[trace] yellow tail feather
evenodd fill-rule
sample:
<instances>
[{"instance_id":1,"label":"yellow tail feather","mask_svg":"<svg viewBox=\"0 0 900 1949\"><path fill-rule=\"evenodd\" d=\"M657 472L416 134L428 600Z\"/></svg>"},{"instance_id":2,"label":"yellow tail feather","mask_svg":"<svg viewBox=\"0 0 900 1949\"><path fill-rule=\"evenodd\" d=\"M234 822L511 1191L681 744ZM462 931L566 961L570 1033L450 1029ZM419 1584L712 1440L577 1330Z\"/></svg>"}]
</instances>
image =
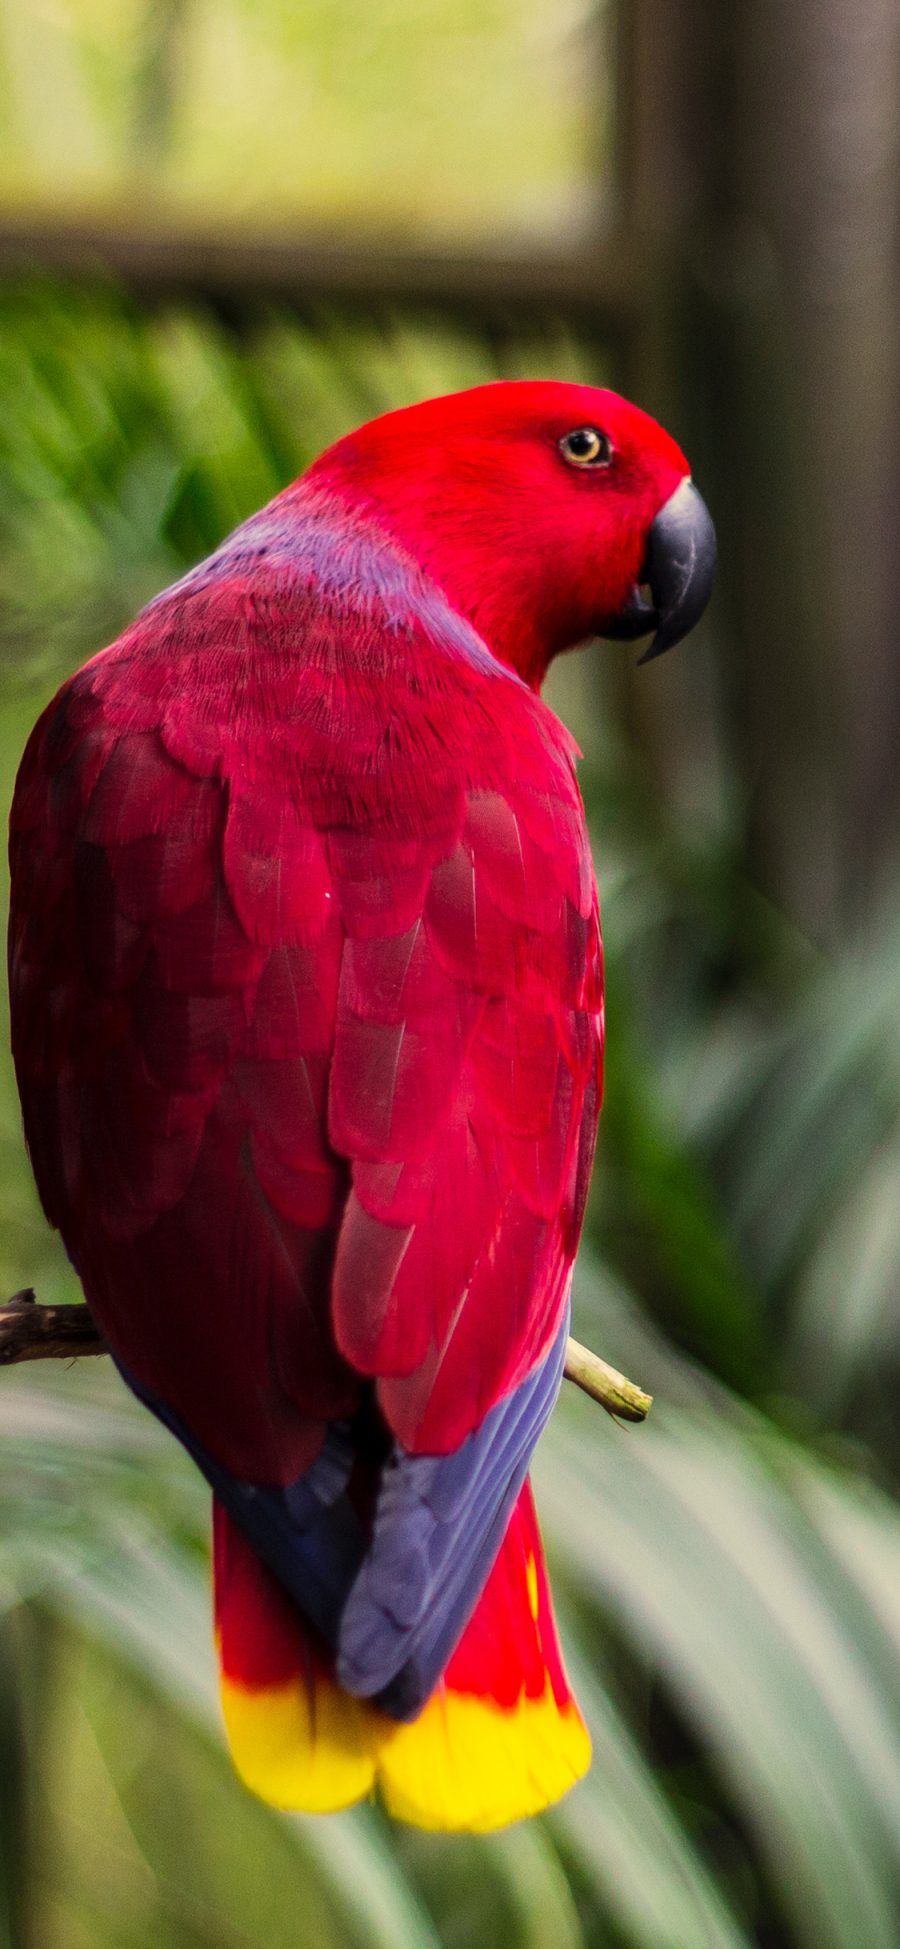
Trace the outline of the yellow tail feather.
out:
<instances>
[{"instance_id":1,"label":"yellow tail feather","mask_svg":"<svg viewBox=\"0 0 900 1949\"><path fill-rule=\"evenodd\" d=\"M522 1697L509 1709L490 1699L439 1687L416 1721L399 1725L375 1708L349 1697L330 1681L317 1675L313 1693L300 1676L278 1686L252 1690L229 1678L222 1680L223 1709L234 1763L245 1784L267 1802L297 1811L332 1812L352 1804L377 1788L389 1812L398 1820L437 1831L488 1831L537 1812L559 1798L585 1773L590 1760L590 1741L574 1701L557 1704L549 1682L542 1697Z\"/></svg>"}]
</instances>

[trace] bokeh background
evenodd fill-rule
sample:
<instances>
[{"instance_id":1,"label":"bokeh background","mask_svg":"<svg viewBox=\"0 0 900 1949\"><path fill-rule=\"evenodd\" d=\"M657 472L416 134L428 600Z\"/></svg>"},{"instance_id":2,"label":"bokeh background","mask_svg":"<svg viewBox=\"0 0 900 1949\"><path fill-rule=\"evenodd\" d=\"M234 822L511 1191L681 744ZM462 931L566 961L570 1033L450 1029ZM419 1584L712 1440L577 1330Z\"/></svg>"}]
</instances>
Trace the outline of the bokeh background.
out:
<instances>
[{"instance_id":1,"label":"bokeh background","mask_svg":"<svg viewBox=\"0 0 900 1949\"><path fill-rule=\"evenodd\" d=\"M623 646L594 646L553 673L552 699L581 740L609 959L609 1083L590 1217L576 1288L576 1332L656 1394L647 1427L625 1432L567 1389L539 1453L537 1483L567 1645L596 1746L591 1777L548 1817L483 1841L419 1836L367 1806L327 1821L286 1819L250 1801L230 1774L218 1728L209 1637L206 1493L191 1467L100 1363L13 1370L0 1378L0 1944L15 1949L399 1949L895 1949L900 1937L900 1003L897 236L900 31L894 0L741 0L282 0L4 0L0 17L0 782L6 798L28 726L59 680L331 439L373 411L494 376L573 375L617 384L667 421L689 453L720 528L722 568L710 617L680 652L642 672ZM32 1283L45 1301L75 1296L71 1276L35 1205L6 1057L0 1076L0 1292Z\"/></svg>"}]
</instances>

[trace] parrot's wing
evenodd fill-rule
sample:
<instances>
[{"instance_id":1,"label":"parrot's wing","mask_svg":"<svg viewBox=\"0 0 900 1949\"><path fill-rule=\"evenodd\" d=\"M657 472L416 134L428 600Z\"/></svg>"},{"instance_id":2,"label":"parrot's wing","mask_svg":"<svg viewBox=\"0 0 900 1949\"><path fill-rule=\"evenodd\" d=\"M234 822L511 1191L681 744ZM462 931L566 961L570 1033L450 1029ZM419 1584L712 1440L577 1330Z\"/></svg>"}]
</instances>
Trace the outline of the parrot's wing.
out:
<instances>
[{"instance_id":1,"label":"parrot's wing","mask_svg":"<svg viewBox=\"0 0 900 1949\"><path fill-rule=\"evenodd\" d=\"M254 798L251 779L232 784L219 763L235 674L225 666L208 728L187 679L167 682L165 664L127 668L114 650L69 683L36 729L21 770L12 816L13 895L10 934L13 1044L29 1146L46 1213L60 1229L99 1325L129 1379L239 1481L292 1482L317 1458L329 1420L354 1412L360 1383L334 1348L328 1288L335 1235L347 1193L348 1170L326 1139L327 1087L343 936L322 839L277 791L264 840L241 809ZM246 764L272 770L267 755L234 733ZM243 901L239 911L226 880L228 872Z\"/></svg>"},{"instance_id":2,"label":"parrot's wing","mask_svg":"<svg viewBox=\"0 0 900 1949\"><path fill-rule=\"evenodd\" d=\"M352 1162L352 1183L337 1247L333 1302L338 1346L357 1370L377 1377L380 1404L398 1440L415 1453L453 1450L538 1361L556 1337L580 1226L596 1126L598 1077L599 943L591 868L573 783L548 766L543 788L518 783L513 792L469 790L459 834L429 872L419 912L366 917L363 932L346 905L337 847L331 842L349 935L342 962L329 1097L329 1135L336 1150ZM392 843L370 839L362 851L390 885Z\"/></svg>"},{"instance_id":3,"label":"parrot's wing","mask_svg":"<svg viewBox=\"0 0 900 1949\"><path fill-rule=\"evenodd\" d=\"M570 1271L581 1224L595 1136L599 1089L600 958L593 878L572 772L546 751L541 775L536 741L523 739L520 758L531 762L531 781L511 789L469 790L458 838L430 872L420 912L399 932L385 920L349 937L343 957L329 1103L330 1139L352 1163L352 1184L339 1237L334 1276L334 1318L339 1348L356 1369L377 1377L378 1398L397 1445L381 1480L372 1541L340 1624L338 1670L349 1690L379 1693L392 1710L415 1709L429 1693L482 1585L562 1375ZM369 846L389 882L389 844Z\"/></svg>"}]
</instances>

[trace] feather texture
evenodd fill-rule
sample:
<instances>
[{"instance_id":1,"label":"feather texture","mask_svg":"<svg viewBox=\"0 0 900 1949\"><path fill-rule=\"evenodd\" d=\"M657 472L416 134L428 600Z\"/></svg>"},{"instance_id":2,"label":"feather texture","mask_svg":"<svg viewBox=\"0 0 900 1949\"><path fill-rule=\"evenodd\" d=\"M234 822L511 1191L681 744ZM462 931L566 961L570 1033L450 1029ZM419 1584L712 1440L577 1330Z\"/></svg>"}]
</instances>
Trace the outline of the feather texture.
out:
<instances>
[{"instance_id":1,"label":"feather texture","mask_svg":"<svg viewBox=\"0 0 900 1949\"><path fill-rule=\"evenodd\" d=\"M585 1756L555 1648L524 1472L560 1381L571 1271L587 1194L602 1080L602 966L596 893L570 739L536 693L549 657L627 599L644 557L648 525L687 468L669 437L614 396L576 387L495 387L390 418L348 439L141 614L121 638L64 685L33 731L19 774L11 822L10 978L14 1053L29 1147L47 1216L59 1228L122 1373L204 1468L221 1506L226 1682L242 1608L292 1654L267 1679L296 1688L296 1645L323 1680L340 1777L298 1804L342 1804L378 1777L397 1811L437 1820L421 1765L456 1765L435 1732L435 1688L474 1697L486 1670L518 1672L519 1728L542 1726L558 1759L538 1771L564 1784ZM604 501L560 462L560 432L603 412L616 432L624 471ZM481 1754L484 1718L460 1704L454 1723ZM296 1741L315 1742L305 1693L291 1693ZM535 1669L503 1662L518 1632ZM519 1802L504 1786L479 1825ZM445 1824L466 1824L458 1785ZM397 1737L372 1745L372 1716Z\"/></svg>"},{"instance_id":2,"label":"feather texture","mask_svg":"<svg viewBox=\"0 0 900 1949\"><path fill-rule=\"evenodd\" d=\"M432 593L426 635L411 586L403 633L377 608L375 567L337 604L308 579L318 549L328 569L335 513L315 495L292 511L294 546L236 579L233 542L64 687L36 729L23 762L12 822L14 889L11 941L15 1052L30 1147L49 1217L61 1227L101 1327L127 1371L237 1477L261 1484L293 1481L320 1446L328 1419L354 1411L371 1376L390 1432L411 1453L453 1450L548 1351L562 1316L596 1108L599 947L593 886L568 738L535 696L482 651L467 665L450 611L443 642ZM57 893L51 912L30 890L45 883Z\"/></svg>"}]
</instances>

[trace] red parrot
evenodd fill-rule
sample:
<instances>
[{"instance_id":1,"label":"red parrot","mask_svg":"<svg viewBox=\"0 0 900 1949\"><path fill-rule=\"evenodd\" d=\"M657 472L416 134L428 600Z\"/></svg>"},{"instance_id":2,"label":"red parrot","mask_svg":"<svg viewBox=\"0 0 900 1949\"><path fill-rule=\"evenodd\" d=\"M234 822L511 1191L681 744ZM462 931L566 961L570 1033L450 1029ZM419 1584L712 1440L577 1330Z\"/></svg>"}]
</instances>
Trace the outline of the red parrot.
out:
<instances>
[{"instance_id":1,"label":"red parrot","mask_svg":"<svg viewBox=\"0 0 900 1949\"><path fill-rule=\"evenodd\" d=\"M47 1219L60 1230L94 1316L128 1385L182 1442L213 1488L215 1609L226 1726L238 1771L252 1788L280 1806L330 1811L378 1788L393 1815L427 1827L489 1829L541 1808L585 1771L590 1747L560 1655L526 1470L562 1378L571 1277L594 1148L601 1084L602 980L597 898L571 739L538 694L551 657L590 636L656 633L651 656L688 631L709 597L713 528L678 446L651 418L611 392L564 383L497 383L388 414L342 439L63 685L34 728L19 772L11 821L10 974L13 1046L29 1150Z\"/></svg>"}]
</instances>

